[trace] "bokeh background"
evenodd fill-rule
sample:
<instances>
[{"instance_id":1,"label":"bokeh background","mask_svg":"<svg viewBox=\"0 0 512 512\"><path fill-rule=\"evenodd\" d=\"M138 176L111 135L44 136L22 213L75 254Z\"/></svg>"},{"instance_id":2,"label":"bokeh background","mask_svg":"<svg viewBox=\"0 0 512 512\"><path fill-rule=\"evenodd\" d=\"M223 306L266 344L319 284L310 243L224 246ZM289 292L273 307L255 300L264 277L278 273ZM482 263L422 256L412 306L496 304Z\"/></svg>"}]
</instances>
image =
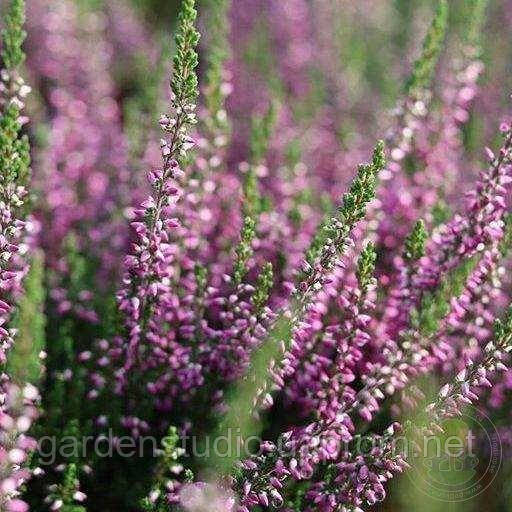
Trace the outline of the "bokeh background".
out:
<instances>
[{"instance_id":1,"label":"bokeh background","mask_svg":"<svg viewBox=\"0 0 512 512\"><path fill-rule=\"evenodd\" d=\"M99 257L108 259L102 262L104 287L115 286L118 270L117 261L102 250L106 240L114 245L123 221L109 222L110 232L97 232L98 219L109 215L108 205L119 201L128 205L140 198L143 173L136 170L158 159L159 148L151 143L152 128L165 104L174 30L179 3L173 0L28 0L27 76L35 91L29 101L34 152L34 179L47 211L52 211L46 249L50 259L55 252L55 268L59 267L58 251L71 225L87 226ZM400 96L437 4L432 0L233 0L229 17L228 73L233 88L228 100L228 115L232 122L233 141L229 155L234 167L248 155L251 120L265 113L271 101L280 105L278 128L267 158L270 167L284 161L289 165L303 161L319 179L318 196L339 197L353 173L346 171L365 158L375 139L384 136L391 120L391 111ZM490 0L479 44L484 68L476 98L463 129L467 171L454 191L453 203L459 202L479 170L483 147L497 144L497 124L512 113L512 0ZM435 501L423 495L406 476L393 483L389 499L379 509L397 512L413 510L421 512L512 511L512 434L509 393L512 377L499 388L505 398L491 408L503 440L504 462L492 486L478 496L458 504ZM447 40L435 79L433 110L439 113L461 45L469 44L470 0L451 0ZM206 51L217 21L208 17L208 0L200 0L201 61L198 74L205 75ZM80 162L84 159L90 167L79 165L57 184L41 170L50 159L56 167L63 166L64 155L71 155ZM66 91L76 91L76 100L69 115L86 120L71 126L58 109L66 100ZM70 140L69 129L88 132L88 141L95 141L84 153L81 139ZM87 296L77 298L84 318L95 314L87 308ZM124 174L111 173L106 184L104 172L94 172L107 166L123 170ZM83 201L77 209L74 194L95 196L95 201ZM65 297L52 297L63 311L69 306ZM437 205L441 215L448 205ZM53 143L65 134L61 145ZM115 501L106 508L116 510ZM104 481L107 491L111 481Z\"/></svg>"}]
</instances>

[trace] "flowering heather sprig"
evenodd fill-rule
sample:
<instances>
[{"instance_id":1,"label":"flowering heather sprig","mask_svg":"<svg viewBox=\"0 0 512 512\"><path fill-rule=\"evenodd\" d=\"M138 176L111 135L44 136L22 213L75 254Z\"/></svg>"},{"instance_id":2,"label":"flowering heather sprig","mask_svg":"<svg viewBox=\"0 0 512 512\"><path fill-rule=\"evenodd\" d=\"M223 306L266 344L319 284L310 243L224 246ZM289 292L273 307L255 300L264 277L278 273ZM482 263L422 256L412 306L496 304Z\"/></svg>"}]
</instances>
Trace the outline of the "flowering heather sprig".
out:
<instances>
[{"instance_id":1,"label":"flowering heather sprig","mask_svg":"<svg viewBox=\"0 0 512 512\"><path fill-rule=\"evenodd\" d=\"M488 341L491 334L494 315L506 299L501 289L500 266L503 260L503 255L496 244L484 252L475 268L469 277L462 293L452 299L450 312L445 319L446 335L440 337L435 345L435 354L444 372L460 369L467 359L473 359L478 357L484 344ZM461 338L470 340L469 346L465 346L460 342Z\"/></svg>"},{"instance_id":2,"label":"flowering heather sprig","mask_svg":"<svg viewBox=\"0 0 512 512\"><path fill-rule=\"evenodd\" d=\"M0 326L0 363L5 363L8 351L13 342L12 335L7 324L13 305L13 299L20 295L21 289L21 281L27 270L18 259L23 252L27 226L23 213L23 207L27 192L23 183L25 178L23 174L27 173L30 160L27 137L18 138L18 134L21 129L18 106L13 102L18 101L15 97L12 102L7 106L0 120L0 168L2 176L0 180L0 205L1 217L0 221L1 249L1 281Z\"/></svg>"},{"instance_id":3,"label":"flowering heather sprig","mask_svg":"<svg viewBox=\"0 0 512 512\"><path fill-rule=\"evenodd\" d=\"M340 299L339 307L345 311L343 322L327 326L319 341L320 348L303 363L305 370L295 386L291 386L286 390L291 393L304 394L306 410L314 413L316 421L281 434L277 446L272 443L265 443L264 453L241 463L241 474L236 482L243 491L242 507L262 503L267 499L273 502L282 502L281 490L289 479L304 480L310 479L321 463L337 460L344 445L352 440L355 428L352 419L345 411L347 403L352 402L356 393L350 384L355 378L357 367L363 356L363 347L370 338L367 329L370 318L368 314L374 307L375 280L373 276L376 254L372 244L368 244L362 251L356 270L357 284L347 285ZM268 472L272 475L270 479L263 477ZM267 472L266 467L274 469Z\"/></svg>"},{"instance_id":4,"label":"flowering heather sprig","mask_svg":"<svg viewBox=\"0 0 512 512\"><path fill-rule=\"evenodd\" d=\"M232 246L237 243L245 215L240 216L242 198L240 192L241 178L227 162L230 138L230 123L226 110L226 101L232 90L228 59L230 53L227 40L227 11L230 3L223 0L210 0L201 8L202 18L199 22L205 28L205 35L203 39L206 68L205 73L205 82L199 104L197 128L190 134L196 142L195 157L190 162L189 178L187 182L187 191L179 205L178 216L187 230L183 243L188 257L208 267L209 271L209 286L222 289L225 275L231 274L233 270ZM224 218L229 218L231 222L222 222Z\"/></svg>"},{"instance_id":5,"label":"flowering heather sprig","mask_svg":"<svg viewBox=\"0 0 512 512\"><path fill-rule=\"evenodd\" d=\"M468 163L464 153L464 128L470 120L470 113L478 93L477 81L483 70L483 63L479 60L480 46L476 35L484 19L483 1L470 2L471 20L464 32L464 41L454 46L448 54L447 62L440 66L439 78L441 82L438 86L441 104L438 110L433 109L422 120L411 141L409 152L397 153L401 160L401 173L394 185L387 193L385 202L386 214L382 220L381 237L388 250L400 249L405 233L416 217L431 218L431 209L446 201L455 202L460 195L455 188L456 181ZM393 196L396 189L400 189L402 193Z\"/></svg>"},{"instance_id":6,"label":"flowering heather sprig","mask_svg":"<svg viewBox=\"0 0 512 512\"><path fill-rule=\"evenodd\" d=\"M209 266L211 279L209 283L213 288L221 286L221 276L231 273L233 264L231 251L225 249L236 243L236 236L240 231L240 178L229 168L226 160L230 139L230 124L226 110L226 101L232 90L230 81L231 77L227 61L229 54L227 39L227 13L229 2L222 0L209 0L202 8L202 22L205 26L204 51L206 65L205 80L198 112L198 124L191 136L196 140L197 150L195 158L191 161L187 191L179 207L179 216L188 232L188 236L183 242L189 249L190 258ZM230 218L230 222L221 222L226 217Z\"/></svg>"},{"instance_id":7,"label":"flowering heather sprig","mask_svg":"<svg viewBox=\"0 0 512 512\"><path fill-rule=\"evenodd\" d=\"M435 288L444 274L503 236L503 218L506 208L505 196L507 192L507 187L512 181L510 164L512 144L512 132L510 126L505 123L501 127L504 141L497 157L490 149L487 151L490 162L489 168L481 172L478 182L472 191L468 193L468 203L464 216L456 214L449 222L438 227L433 234L431 241L428 245L426 255L420 262L420 268L414 281L414 286L426 290Z\"/></svg>"},{"instance_id":8,"label":"flowering heather sprig","mask_svg":"<svg viewBox=\"0 0 512 512\"><path fill-rule=\"evenodd\" d=\"M495 245L486 251L474 264L466 265L463 281L458 290L451 289L444 299L424 304L424 309L420 312L419 319L420 333L425 337L420 342L414 362L414 373L406 369L409 375L428 373L438 366L446 373L456 372L467 365L469 361L480 358L481 354L480 344L485 344L490 334L484 327L484 322L491 323L495 314L487 309L483 299L485 291L490 294L499 289L499 282L496 278L496 271L502 256ZM412 408L417 405L417 401L424 396L414 383L403 390L401 401L405 407ZM482 314L481 321L477 315ZM395 405L396 413L399 408Z\"/></svg>"},{"instance_id":9,"label":"flowering heather sprig","mask_svg":"<svg viewBox=\"0 0 512 512\"><path fill-rule=\"evenodd\" d=\"M339 258L346 250L350 244L349 237L352 229L356 223L364 218L367 206L374 198L379 172L385 167L384 144L381 140L374 150L372 162L360 166L356 177L347 193L343 196L341 205L336 214L323 229L326 237L312 265L307 264L304 270L305 277L299 284L294 296L303 307L307 306L308 302L313 294L321 288L328 276L329 272L340 262Z\"/></svg>"},{"instance_id":10,"label":"flowering heather sprig","mask_svg":"<svg viewBox=\"0 0 512 512\"><path fill-rule=\"evenodd\" d=\"M300 338L300 329L306 329L307 325L301 325L305 313L309 307L314 306L315 297L329 281L331 272L338 266L344 268L342 257L353 243L350 235L356 223L364 218L367 206L374 197L378 174L385 167L384 144L381 140L375 148L371 163L359 166L358 172L348 192L344 195L336 216L331 218L329 222L321 228L325 231L325 239L311 265L306 262L303 267L304 275L290 299L290 307L282 314L288 324L291 334L290 339L282 339L272 340L274 345L277 341L278 346L268 352L272 355L266 365L273 380L273 390L280 390L284 383L284 379L292 376L299 361L300 344L293 341L295 337ZM257 390L254 404L256 410L264 405L269 406L272 402L269 398L268 387L270 382L266 382L263 386ZM274 351L281 346L283 353L281 360L276 367ZM269 338L273 338L272 328L269 333Z\"/></svg>"},{"instance_id":11,"label":"flowering heather sprig","mask_svg":"<svg viewBox=\"0 0 512 512\"><path fill-rule=\"evenodd\" d=\"M174 58L174 69L171 81L171 116L163 113L159 122L163 131L170 138L161 140L162 168L149 172L148 178L154 192L141 205L132 224L136 237L131 254L125 260L124 288L118 294L119 306L125 315L128 340L123 368L119 373L119 387L123 388L133 366L139 358L141 349L146 351L145 340L156 343L162 326L158 325L172 296L172 267L176 249L170 242L171 231L179 227L178 219L171 217L174 206L180 195L180 191L175 182L184 176L177 159L183 159L195 143L187 133L188 127L196 123L194 102L198 96L196 70L198 59L195 49L200 37L193 25L197 15L193 0L187 0L183 3L179 18L179 28L176 38L176 54ZM190 372L184 367L182 377L186 379Z\"/></svg>"},{"instance_id":12,"label":"flowering heather sprig","mask_svg":"<svg viewBox=\"0 0 512 512\"><path fill-rule=\"evenodd\" d=\"M23 53L21 47L25 37L23 28L24 18L24 1L13 0L10 4L6 17L6 27L2 33L3 46L2 52L5 68L1 70L0 94L2 111L0 121L0 243L1 251L0 274L0 355L0 364L5 364L8 351L13 342L12 333L7 324L15 301L22 292L21 282L28 269L22 258L28 229L24 205L27 194L26 185L29 173L30 158L28 138L20 135L21 128L26 119L22 117L21 111L24 107L23 100L30 90L19 74L17 68L23 61Z\"/></svg>"},{"instance_id":13,"label":"flowering heather sprig","mask_svg":"<svg viewBox=\"0 0 512 512\"><path fill-rule=\"evenodd\" d=\"M220 336L209 356L209 369L214 379L221 378L225 381L230 382L242 377L245 373L250 362L251 355L260 345L269 327L276 315L270 309L267 304L274 283L273 268L271 263L267 261L259 272L254 285L248 284L230 279L236 287L232 290L227 301L220 296L212 301L220 300L227 308L219 314L225 328L220 332ZM220 409L226 409L223 402Z\"/></svg>"},{"instance_id":14,"label":"flowering heather sprig","mask_svg":"<svg viewBox=\"0 0 512 512\"><path fill-rule=\"evenodd\" d=\"M286 394L293 403L299 403L305 414L313 413L319 421L330 422L338 421L344 402L349 401L356 393L350 386L358 372L357 367L363 356L364 345L370 340L369 327L371 314L375 307L375 292L376 284L373 274L375 268L376 254L373 244L369 243L362 250L358 260L355 276L346 277L343 281L343 288L339 293L335 303L337 307L343 313L342 320L334 319L324 328L324 332L318 334L318 340L313 342L309 353L304 354L300 363L300 369L286 387ZM296 343L305 343L299 338Z\"/></svg>"},{"instance_id":15,"label":"flowering heather sprig","mask_svg":"<svg viewBox=\"0 0 512 512\"><path fill-rule=\"evenodd\" d=\"M457 191L454 189L458 175L467 163L464 153L463 130L470 120L470 113L479 94L478 80L485 68L479 57L479 47L465 45L456 49L442 76L443 81L440 93L442 104L439 112L433 112L425 121L423 128L416 138L416 147L412 156L414 160L414 168L409 179L412 199L411 208L414 204L417 209L424 210L439 200L449 200L456 197Z\"/></svg>"},{"instance_id":16,"label":"flowering heather sprig","mask_svg":"<svg viewBox=\"0 0 512 512\"><path fill-rule=\"evenodd\" d=\"M397 115L396 126L391 129L387 139L390 150L390 160L389 169L393 177L401 167L401 161L410 150L410 144L415 130L419 128L420 124L418 120L425 116L427 112L427 105L431 98L430 86L443 44L446 32L448 15L448 3L444 0L440 0L434 17L424 40L421 56L415 61L412 73L406 85L403 103L398 106L396 110Z\"/></svg>"},{"instance_id":17,"label":"flowering heather sprig","mask_svg":"<svg viewBox=\"0 0 512 512\"><path fill-rule=\"evenodd\" d=\"M492 408L499 408L506 404L507 395L506 391L510 389L512 381L510 378L511 373L509 370L502 378L498 380L490 391L489 401ZM512 218L509 212L505 218L505 234L499 245L499 250L503 259L509 256L512 245ZM485 314L481 314L479 318L484 318L487 322L489 314L494 310L493 294L489 293L490 284L488 285L482 295L482 302L480 306ZM501 300L504 295L508 297L506 285L507 284L505 271L507 267L504 263L495 273L499 275L495 278L502 286L501 290L492 289ZM486 322L485 329L485 334L487 337L488 326ZM481 342L477 353L481 354ZM473 356L473 350L469 353ZM482 339L485 339L482 335Z\"/></svg>"},{"instance_id":18,"label":"flowering heather sprig","mask_svg":"<svg viewBox=\"0 0 512 512\"><path fill-rule=\"evenodd\" d=\"M26 185L28 180L30 160L28 138L20 135L21 128L26 119L22 117L23 99L30 90L24 83L18 72L18 66L23 62L24 56L22 49L25 33L23 29L25 6L23 0L11 0L6 17L6 27L2 33L2 57L5 68L1 72L0 95L1 99L0 138L0 260L0 367L5 368L16 331L10 324L12 312L23 292L22 281L29 269L25 254L29 231L29 224L24 203L27 195ZM25 434L38 414L35 405L38 398L38 391L32 384L25 384L22 390L15 382L23 376L2 374L0 388L0 510L27 510L26 504L18 498L20 485L29 478L30 472L22 468L28 454L34 447L34 441Z\"/></svg>"},{"instance_id":19,"label":"flowering heather sprig","mask_svg":"<svg viewBox=\"0 0 512 512\"><path fill-rule=\"evenodd\" d=\"M507 354L512 351L512 307L509 307L503 319L496 319L494 326L494 335L492 340L485 346L482 359L475 362L469 361L466 366L458 373L454 382L448 383L443 386L436 401L428 405L426 410L431 420L434 424L442 419L460 415L465 404L471 404L479 399L475 391L482 387L492 387L490 380L496 371L507 371Z\"/></svg>"}]
</instances>

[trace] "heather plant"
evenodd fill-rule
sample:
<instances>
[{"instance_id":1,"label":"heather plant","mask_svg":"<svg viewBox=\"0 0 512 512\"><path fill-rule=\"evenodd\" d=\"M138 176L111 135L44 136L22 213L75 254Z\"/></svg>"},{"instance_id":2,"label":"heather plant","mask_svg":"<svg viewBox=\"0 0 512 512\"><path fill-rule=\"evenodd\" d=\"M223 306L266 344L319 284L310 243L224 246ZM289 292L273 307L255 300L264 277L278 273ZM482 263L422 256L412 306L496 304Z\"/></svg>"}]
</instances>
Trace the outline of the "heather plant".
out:
<instances>
[{"instance_id":1,"label":"heather plant","mask_svg":"<svg viewBox=\"0 0 512 512\"><path fill-rule=\"evenodd\" d=\"M34 440L26 434L37 415L38 390L30 381L37 383L39 375L38 362L34 357L31 341L24 347L27 367L31 366L28 372L20 371L19 359L23 352L12 347L18 341L27 343L27 340L17 339L18 330L15 325L14 313L23 293L23 281L29 270L30 258L28 251L31 241L32 223L27 210L27 188L30 175L30 159L28 137L22 134L22 127L28 120L22 113L25 98L31 89L25 84L19 70L25 58L22 47L26 34L23 28L25 17L23 0L14 0L5 9L5 26L2 32L2 63L0 93L1 97L0 140L0 165L1 173L0 194L2 253L1 276L1 302L0 363L3 367L0 389L0 509L5 510L26 510L27 505L20 497L20 489L31 474L25 464L29 453L34 447ZM33 334L37 337L40 333L36 329Z\"/></svg>"},{"instance_id":2,"label":"heather plant","mask_svg":"<svg viewBox=\"0 0 512 512\"><path fill-rule=\"evenodd\" d=\"M451 420L472 415L475 422L490 421L505 446L508 438L512 314L508 271L511 238L512 129L508 113L497 99L510 84L503 78L493 90L485 80L501 57L487 40L485 22L496 17L492 0L465 1L462 15L457 2L347 2L182 0L174 22L166 16L173 3L151 17L156 0L135 3L74 0L32 1L27 5L27 60L24 64L25 6L21 0L9 0L3 17L0 138L1 246L0 299L0 510L5 512L95 510L221 512L361 512L387 499L396 508L395 492L413 475L425 440L449 437ZM30 105L32 123L22 112L29 89L20 77L25 71L35 89ZM486 453L485 431L477 439L480 472L493 453ZM167 41L170 23L175 23L173 45Z\"/></svg>"}]
</instances>

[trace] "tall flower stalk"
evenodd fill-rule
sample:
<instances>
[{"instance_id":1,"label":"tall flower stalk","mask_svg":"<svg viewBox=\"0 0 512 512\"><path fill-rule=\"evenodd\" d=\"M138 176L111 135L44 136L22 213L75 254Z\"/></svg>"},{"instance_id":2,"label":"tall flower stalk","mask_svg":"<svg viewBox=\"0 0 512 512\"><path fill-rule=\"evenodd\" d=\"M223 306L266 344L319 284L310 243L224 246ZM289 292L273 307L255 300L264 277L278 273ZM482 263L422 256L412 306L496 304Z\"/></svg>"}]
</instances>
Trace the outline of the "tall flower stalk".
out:
<instances>
[{"instance_id":1,"label":"tall flower stalk","mask_svg":"<svg viewBox=\"0 0 512 512\"><path fill-rule=\"evenodd\" d=\"M31 384L20 382L21 376L4 374L9 358L9 354L16 339L16 330L12 324L12 315L23 293L23 279L28 271L27 247L30 230L30 221L27 214L27 186L30 173L29 143L27 136L20 133L27 120L22 113L24 98L30 90L21 77L19 69L24 60L22 45L26 35L23 27L25 19L25 5L23 0L13 0L9 4L5 17L5 27L2 33L2 54L3 67L1 71L0 98L1 113L0 124L0 244L1 248L0 281L0 364L2 368L2 378L0 386L0 511L27 510L27 504L19 498L20 488L30 475L29 470L24 467L28 454L34 447L34 441L26 434L37 415L35 404L38 398L37 389Z\"/></svg>"},{"instance_id":2,"label":"tall flower stalk","mask_svg":"<svg viewBox=\"0 0 512 512\"><path fill-rule=\"evenodd\" d=\"M176 51L171 86L172 96L170 113L161 115L159 123L165 135L161 140L162 167L147 174L153 192L135 212L136 217L131 224L135 235L132 253L125 258L124 286L118 294L119 306L125 317L128 337L124 364L118 375L118 382L122 390L130 376L130 370L140 361L141 351L147 350L146 342L157 343L159 327L154 322L162 312L163 305L172 295L172 270L175 249L170 241L172 231L180 227L177 219L172 216L174 205L181 195L178 182L183 176L179 161L183 161L194 142L188 134L188 128L196 123L195 110L195 101L198 95L195 69L199 61L195 49L200 37L193 25L197 15L193 0L186 0L180 12L179 28L176 38Z\"/></svg>"}]
</instances>

